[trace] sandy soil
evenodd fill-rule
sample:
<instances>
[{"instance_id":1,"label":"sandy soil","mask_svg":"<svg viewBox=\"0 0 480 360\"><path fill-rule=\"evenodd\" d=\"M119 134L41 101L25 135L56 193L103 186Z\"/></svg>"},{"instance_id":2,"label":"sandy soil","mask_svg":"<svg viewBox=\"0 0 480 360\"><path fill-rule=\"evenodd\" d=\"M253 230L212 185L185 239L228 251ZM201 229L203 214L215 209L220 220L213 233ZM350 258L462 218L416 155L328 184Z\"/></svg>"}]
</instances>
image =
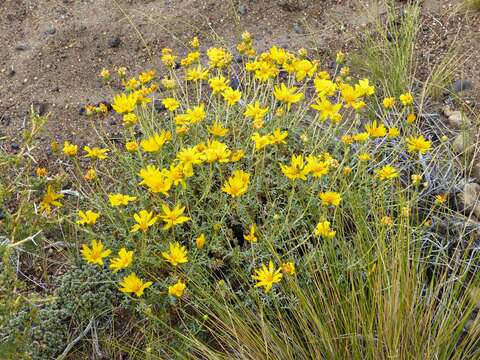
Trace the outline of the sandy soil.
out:
<instances>
[{"instance_id":1,"label":"sandy soil","mask_svg":"<svg viewBox=\"0 0 480 360\"><path fill-rule=\"evenodd\" d=\"M321 58L327 59L340 49L349 49L351 42L362 30L369 21L367 14L372 15L379 11L370 1L335 0L101 0L5 0L0 2L0 117L0 145L10 152L18 148L18 140L31 106L42 113L50 113L50 120L42 144L47 159L49 151L47 146L53 138L60 143L69 138L80 144L88 142L92 129L80 110L83 105L110 99L112 90L105 86L98 75L102 68L125 66L133 73L159 65L159 55L163 47L170 47L185 53L185 43L194 35L198 35L206 45L221 42L232 47L242 30L249 30L257 40L257 47L265 48L275 43L292 49L305 47L316 50ZM476 91L468 99L473 107L479 99L480 61L480 13L457 12L458 2L450 3L443 0L429 0L423 7L423 25L420 34L425 69L429 69L448 48L455 37L462 54L470 56L458 70L457 77L473 79ZM120 130L121 126L111 115L107 121L113 132Z\"/></svg>"}]
</instances>

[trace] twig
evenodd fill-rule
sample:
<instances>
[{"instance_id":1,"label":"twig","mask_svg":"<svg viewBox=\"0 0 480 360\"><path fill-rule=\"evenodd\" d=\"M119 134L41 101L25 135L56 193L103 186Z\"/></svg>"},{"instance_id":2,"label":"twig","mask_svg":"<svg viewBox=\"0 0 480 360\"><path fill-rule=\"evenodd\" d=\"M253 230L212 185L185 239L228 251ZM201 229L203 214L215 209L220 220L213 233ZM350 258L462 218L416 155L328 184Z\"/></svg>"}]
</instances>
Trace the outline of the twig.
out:
<instances>
[{"instance_id":1,"label":"twig","mask_svg":"<svg viewBox=\"0 0 480 360\"><path fill-rule=\"evenodd\" d=\"M24 243L29 241L33 241L35 244L34 238L39 235L42 231L43 230L39 230L36 234L30 236L22 240L15 243L12 243L8 245L9 248L16 247Z\"/></svg>"},{"instance_id":2,"label":"twig","mask_svg":"<svg viewBox=\"0 0 480 360\"><path fill-rule=\"evenodd\" d=\"M90 331L93 325L94 319L94 317L92 317L89 322L87 326L80 335L67 345L67 346L60 356L57 357L57 360L63 360L74 346Z\"/></svg>"}]
</instances>

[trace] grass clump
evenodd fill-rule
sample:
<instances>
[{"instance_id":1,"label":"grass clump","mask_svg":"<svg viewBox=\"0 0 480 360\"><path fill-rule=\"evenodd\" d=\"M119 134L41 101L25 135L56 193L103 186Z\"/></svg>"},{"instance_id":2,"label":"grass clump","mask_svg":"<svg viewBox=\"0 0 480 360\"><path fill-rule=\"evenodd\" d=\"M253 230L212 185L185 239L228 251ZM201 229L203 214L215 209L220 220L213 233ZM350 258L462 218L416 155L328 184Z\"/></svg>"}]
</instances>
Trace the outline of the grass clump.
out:
<instances>
[{"instance_id":1,"label":"grass clump","mask_svg":"<svg viewBox=\"0 0 480 360\"><path fill-rule=\"evenodd\" d=\"M77 198L66 198L53 181L43 178L36 214L43 219L55 218L68 232L67 242L76 246L65 255L71 262L81 261L110 291L87 297L103 304L101 315L91 311L84 314L99 320L112 314L99 344L109 356L128 353L131 358L283 359L320 357L331 358L474 358L477 354L478 323L473 319L478 282L472 271L476 253L470 251L474 238L465 234L465 229L448 225L453 213L448 207L448 194L458 180L449 158L449 144L424 137L419 131L416 96L405 83L398 83L397 96L382 97L381 84L351 74L345 54L338 53L336 70L326 70L303 49L296 54L275 46L258 54L249 33L243 33L236 58L229 49L212 47L203 52L197 37L190 42L190 51L182 59L170 49L162 49L163 76L152 69L130 78L122 67L114 77L107 69L100 75L113 88L122 84L124 91L114 96L112 105L87 106L86 111L100 138L82 146L65 140L61 162ZM102 127L111 108L126 126L122 136L112 139ZM120 310L125 313L120 330L113 315ZM73 281L80 276L71 270L65 276ZM96 281L90 277L84 283L88 286ZM56 292L61 299L69 297L62 292Z\"/></svg>"}]
</instances>

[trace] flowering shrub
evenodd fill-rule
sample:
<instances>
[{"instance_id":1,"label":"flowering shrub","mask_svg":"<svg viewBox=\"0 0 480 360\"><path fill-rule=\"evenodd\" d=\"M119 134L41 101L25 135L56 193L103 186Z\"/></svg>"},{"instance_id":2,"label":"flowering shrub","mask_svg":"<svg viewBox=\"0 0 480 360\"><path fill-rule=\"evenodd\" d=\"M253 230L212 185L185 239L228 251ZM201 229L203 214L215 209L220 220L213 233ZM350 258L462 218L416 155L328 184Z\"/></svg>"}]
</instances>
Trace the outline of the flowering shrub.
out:
<instances>
[{"instance_id":1,"label":"flowering shrub","mask_svg":"<svg viewBox=\"0 0 480 360\"><path fill-rule=\"evenodd\" d=\"M111 271L119 291L141 310L155 333L160 333L158 321L192 337L186 348L206 351L208 345L234 341L226 333L236 331L248 338L246 328L252 325L250 336L258 331L259 315L270 324L286 323L284 330L308 352L308 338L302 338L292 319L305 328L318 327L318 335L340 337L345 333L366 332L367 324L358 324L361 329L344 325L356 318L344 305L363 296L371 300L371 314L387 311L380 302L382 289L403 290L404 279L428 283L427 275L413 271L408 259L422 259L431 255L419 240L428 238L437 218L444 218L445 194L429 189L429 176L437 149L446 150L444 143L435 145L420 133L413 94L407 89L401 94L385 94L367 79L351 76L344 54L338 53L335 68L325 69L304 50L293 53L275 46L258 55L250 35L244 32L236 57L226 48L213 47L202 53L197 37L190 44L190 52L182 59L169 49L162 50L162 77L152 70L128 79L125 68L119 68L115 77L107 69L100 74L108 84L121 84L125 91L114 95L111 107L124 124L124 138L113 141L101 131L109 106L87 106L86 111L101 137L83 148L66 140L63 149L66 168L80 194L79 207L61 206L70 201L48 184L39 209L47 217L56 212L65 212L83 246L76 256L100 271ZM301 315L313 295L312 314L324 308L326 312L309 322ZM166 353L156 345L162 341L148 336L142 341L148 352ZM255 340L242 338L252 358L264 358L260 352L254 352ZM282 338L273 331L264 348L273 351ZM325 357L347 351L338 340L338 352L318 345ZM214 329L222 334L215 341L204 336ZM342 325L328 329L337 314ZM408 295L421 298L421 285ZM380 332L378 319L368 331ZM224 351L243 353L232 344ZM402 281L391 279L392 274L405 275ZM397 344L388 344L386 354ZM246 315L243 320L230 312ZM378 296L378 303L369 297Z\"/></svg>"}]
</instances>

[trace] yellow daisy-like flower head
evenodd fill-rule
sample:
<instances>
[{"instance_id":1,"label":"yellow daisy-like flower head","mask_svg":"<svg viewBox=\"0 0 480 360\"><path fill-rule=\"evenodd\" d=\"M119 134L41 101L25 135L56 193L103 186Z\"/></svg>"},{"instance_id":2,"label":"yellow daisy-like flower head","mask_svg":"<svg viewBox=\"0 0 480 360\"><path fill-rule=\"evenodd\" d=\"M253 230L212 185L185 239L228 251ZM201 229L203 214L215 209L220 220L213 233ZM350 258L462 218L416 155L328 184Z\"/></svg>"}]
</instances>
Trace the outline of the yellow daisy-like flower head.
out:
<instances>
[{"instance_id":1,"label":"yellow daisy-like flower head","mask_svg":"<svg viewBox=\"0 0 480 360\"><path fill-rule=\"evenodd\" d=\"M336 231L331 229L330 224L330 222L325 220L318 223L314 231L314 235L317 236L327 239L331 239L332 238L336 235Z\"/></svg>"},{"instance_id":2,"label":"yellow daisy-like flower head","mask_svg":"<svg viewBox=\"0 0 480 360\"><path fill-rule=\"evenodd\" d=\"M181 281L183 280L179 279L176 283L168 288L168 294L172 296L174 296L178 298L182 297L184 292L186 288L186 284Z\"/></svg>"},{"instance_id":3,"label":"yellow daisy-like flower head","mask_svg":"<svg viewBox=\"0 0 480 360\"><path fill-rule=\"evenodd\" d=\"M405 106L408 106L413 104L413 97L411 93L410 92L406 92L408 93L401 94L399 98L400 98L401 103Z\"/></svg>"},{"instance_id":4,"label":"yellow daisy-like flower head","mask_svg":"<svg viewBox=\"0 0 480 360\"><path fill-rule=\"evenodd\" d=\"M188 261L187 252L186 247L181 245L177 242L173 243L169 243L169 252L162 252L162 255L171 265L176 266L180 264L187 263Z\"/></svg>"},{"instance_id":5,"label":"yellow daisy-like flower head","mask_svg":"<svg viewBox=\"0 0 480 360\"><path fill-rule=\"evenodd\" d=\"M119 285L121 286L119 290L123 293L132 293L139 297L143 295L145 289L149 287L153 284L151 281L143 282L135 273L131 273L131 274L123 278Z\"/></svg>"},{"instance_id":6,"label":"yellow daisy-like flower head","mask_svg":"<svg viewBox=\"0 0 480 360\"><path fill-rule=\"evenodd\" d=\"M176 110L180 105L180 102L174 98L169 97L171 98L166 98L162 100L162 103L168 111L172 112Z\"/></svg>"},{"instance_id":7,"label":"yellow daisy-like flower head","mask_svg":"<svg viewBox=\"0 0 480 360\"><path fill-rule=\"evenodd\" d=\"M383 107L386 109L390 109L394 107L395 103L395 98L393 97L386 97L388 98L384 98L383 103Z\"/></svg>"},{"instance_id":8,"label":"yellow daisy-like flower head","mask_svg":"<svg viewBox=\"0 0 480 360\"><path fill-rule=\"evenodd\" d=\"M123 114L128 113L132 113L136 106L137 105L138 97L137 93L132 93L128 95L121 93L123 94L117 95L115 96L112 104L112 108L118 113Z\"/></svg>"},{"instance_id":9,"label":"yellow daisy-like flower head","mask_svg":"<svg viewBox=\"0 0 480 360\"><path fill-rule=\"evenodd\" d=\"M183 216L185 207L181 207L177 204L172 210L166 203L162 204L162 209L163 213L158 216L165 223L164 230L167 230L176 225L180 225L192 219L189 217Z\"/></svg>"},{"instance_id":10,"label":"yellow daisy-like flower head","mask_svg":"<svg viewBox=\"0 0 480 360\"><path fill-rule=\"evenodd\" d=\"M255 234L255 226L253 223L250 227L249 232L248 234L244 234L243 236L245 240L251 243L255 243L257 242L257 238Z\"/></svg>"},{"instance_id":11,"label":"yellow daisy-like flower head","mask_svg":"<svg viewBox=\"0 0 480 360\"><path fill-rule=\"evenodd\" d=\"M101 216L100 213L97 213L91 210L88 210L85 212L81 210L78 213L79 218L76 223L80 225L91 225L95 224L99 217Z\"/></svg>"},{"instance_id":12,"label":"yellow daisy-like flower head","mask_svg":"<svg viewBox=\"0 0 480 360\"><path fill-rule=\"evenodd\" d=\"M111 205L112 206L116 207L117 206L125 206L129 204L129 202L135 201L138 198L136 197L122 194L118 193L114 194L113 193L109 194L109 201Z\"/></svg>"},{"instance_id":13,"label":"yellow daisy-like flower head","mask_svg":"<svg viewBox=\"0 0 480 360\"><path fill-rule=\"evenodd\" d=\"M202 233L201 235L196 238L195 242L197 249L202 250L204 246L206 241L206 238L204 234Z\"/></svg>"},{"instance_id":14,"label":"yellow daisy-like flower head","mask_svg":"<svg viewBox=\"0 0 480 360\"><path fill-rule=\"evenodd\" d=\"M162 130L161 133L156 133L150 137L141 141L140 145L145 152L157 152L161 150L165 143L172 139L172 135L170 131L168 131Z\"/></svg>"},{"instance_id":15,"label":"yellow daisy-like flower head","mask_svg":"<svg viewBox=\"0 0 480 360\"><path fill-rule=\"evenodd\" d=\"M64 195L62 194L55 193L50 185L47 185L47 190L43 197L43 198L40 203L40 206L39 211L41 212L45 211L48 215L51 211L51 207L54 206L59 207L64 206L58 200L64 197Z\"/></svg>"},{"instance_id":16,"label":"yellow daisy-like flower head","mask_svg":"<svg viewBox=\"0 0 480 360\"><path fill-rule=\"evenodd\" d=\"M339 206L342 199L340 194L336 192L328 191L327 192L323 192L319 194L320 200L321 198L322 205L329 206Z\"/></svg>"},{"instance_id":17,"label":"yellow daisy-like flower head","mask_svg":"<svg viewBox=\"0 0 480 360\"><path fill-rule=\"evenodd\" d=\"M118 253L117 257L112 259L110 262L109 268L115 273L119 271L120 270L127 268L132 264L133 260L133 255L134 255L133 251L128 251L124 248L121 248Z\"/></svg>"},{"instance_id":18,"label":"yellow daisy-like flower head","mask_svg":"<svg viewBox=\"0 0 480 360\"><path fill-rule=\"evenodd\" d=\"M235 170L232 176L228 178L227 182L222 186L222 191L234 197L238 197L246 193L250 180L250 174L247 173L241 170Z\"/></svg>"},{"instance_id":19,"label":"yellow daisy-like flower head","mask_svg":"<svg viewBox=\"0 0 480 360\"><path fill-rule=\"evenodd\" d=\"M272 261L269 261L268 269L266 265L262 265L261 269L256 269L254 275L252 275L252 278L257 281L255 287L264 287L265 292L268 293L271 289L274 284L280 282L282 278L282 268L275 269Z\"/></svg>"},{"instance_id":20,"label":"yellow daisy-like flower head","mask_svg":"<svg viewBox=\"0 0 480 360\"><path fill-rule=\"evenodd\" d=\"M222 95L225 100L229 106L232 106L236 104L241 98L242 93L238 90L235 90L230 87L227 88L227 89L223 91Z\"/></svg>"},{"instance_id":21,"label":"yellow daisy-like flower head","mask_svg":"<svg viewBox=\"0 0 480 360\"><path fill-rule=\"evenodd\" d=\"M103 259L109 256L112 250L108 249L104 249L103 243L101 241L93 240L91 242L91 248L84 244L81 251L83 258L90 264L96 264L102 266L104 265Z\"/></svg>"},{"instance_id":22,"label":"yellow daisy-like flower head","mask_svg":"<svg viewBox=\"0 0 480 360\"><path fill-rule=\"evenodd\" d=\"M376 171L377 175L377 177L381 180L386 180L393 179L399 177L399 175L398 171L394 167L390 165L386 165Z\"/></svg>"},{"instance_id":23,"label":"yellow daisy-like flower head","mask_svg":"<svg viewBox=\"0 0 480 360\"><path fill-rule=\"evenodd\" d=\"M88 146L84 146L83 150L87 153L84 157L94 159L103 160L107 158L107 154L110 150L105 148L103 149L96 147L91 148Z\"/></svg>"},{"instance_id":24,"label":"yellow daisy-like flower head","mask_svg":"<svg viewBox=\"0 0 480 360\"><path fill-rule=\"evenodd\" d=\"M63 153L68 156L72 156L72 157L76 155L78 151L78 146L73 144L68 141L65 141L64 144L63 149Z\"/></svg>"},{"instance_id":25,"label":"yellow daisy-like flower head","mask_svg":"<svg viewBox=\"0 0 480 360\"><path fill-rule=\"evenodd\" d=\"M381 123L377 125L377 121L375 120L371 122L372 123L366 125L365 128L366 132L368 133L370 137L374 138L379 137L383 137L387 134L387 130L385 126Z\"/></svg>"},{"instance_id":26,"label":"yellow daisy-like flower head","mask_svg":"<svg viewBox=\"0 0 480 360\"><path fill-rule=\"evenodd\" d=\"M281 264L282 271L286 274L291 275L295 275L296 272L295 265L293 262L285 262Z\"/></svg>"},{"instance_id":27,"label":"yellow daisy-like flower head","mask_svg":"<svg viewBox=\"0 0 480 360\"><path fill-rule=\"evenodd\" d=\"M209 79L209 83L210 87L212 90L213 94L219 94L225 91L229 87L228 85L230 81L223 76L217 76L219 77L214 77Z\"/></svg>"},{"instance_id":28,"label":"yellow daisy-like flower head","mask_svg":"<svg viewBox=\"0 0 480 360\"><path fill-rule=\"evenodd\" d=\"M308 173L309 168L305 169L304 159L302 155L292 155L291 160L291 165L284 165L280 164L281 170L284 175L288 178L292 180L300 179L302 180L306 180L306 176Z\"/></svg>"},{"instance_id":29,"label":"yellow daisy-like flower head","mask_svg":"<svg viewBox=\"0 0 480 360\"><path fill-rule=\"evenodd\" d=\"M290 110L291 106L296 103L302 100L304 96L304 94L300 92L297 93L297 87L293 86L294 87L288 87L283 83L281 83L280 86L275 86L274 89L274 95L277 100L286 104L287 104L287 109Z\"/></svg>"},{"instance_id":30,"label":"yellow daisy-like flower head","mask_svg":"<svg viewBox=\"0 0 480 360\"><path fill-rule=\"evenodd\" d=\"M407 147L409 152L417 152L421 154L424 154L431 149L431 142L427 140L421 135L417 137L413 136L407 138Z\"/></svg>"},{"instance_id":31,"label":"yellow daisy-like flower head","mask_svg":"<svg viewBox=\"0 0 480 360\"><path fill-rule=\"evenodd\" d=\"M142 210L138 213L134 213L134 219L137 223L132 226L130 232L134 233L140 231L145 232L149 229L148 228L155 224L157 220L157 217L153 215L153 212L149 212L146 210Z\"/></svg>"},{"instance_id":32,"label":"yellow daisy-like flower head","mask_svg":"<svg viewBox=\"0 0 480 360\"><path fill-rule=\"evenodd\" d=\"M220 123L216 122L214 122L211 127L208 127L208 132L214 136L215 137L222 137L228 134L229 130L228 128L224 128Z\"/></svg>"}]
</instances>

